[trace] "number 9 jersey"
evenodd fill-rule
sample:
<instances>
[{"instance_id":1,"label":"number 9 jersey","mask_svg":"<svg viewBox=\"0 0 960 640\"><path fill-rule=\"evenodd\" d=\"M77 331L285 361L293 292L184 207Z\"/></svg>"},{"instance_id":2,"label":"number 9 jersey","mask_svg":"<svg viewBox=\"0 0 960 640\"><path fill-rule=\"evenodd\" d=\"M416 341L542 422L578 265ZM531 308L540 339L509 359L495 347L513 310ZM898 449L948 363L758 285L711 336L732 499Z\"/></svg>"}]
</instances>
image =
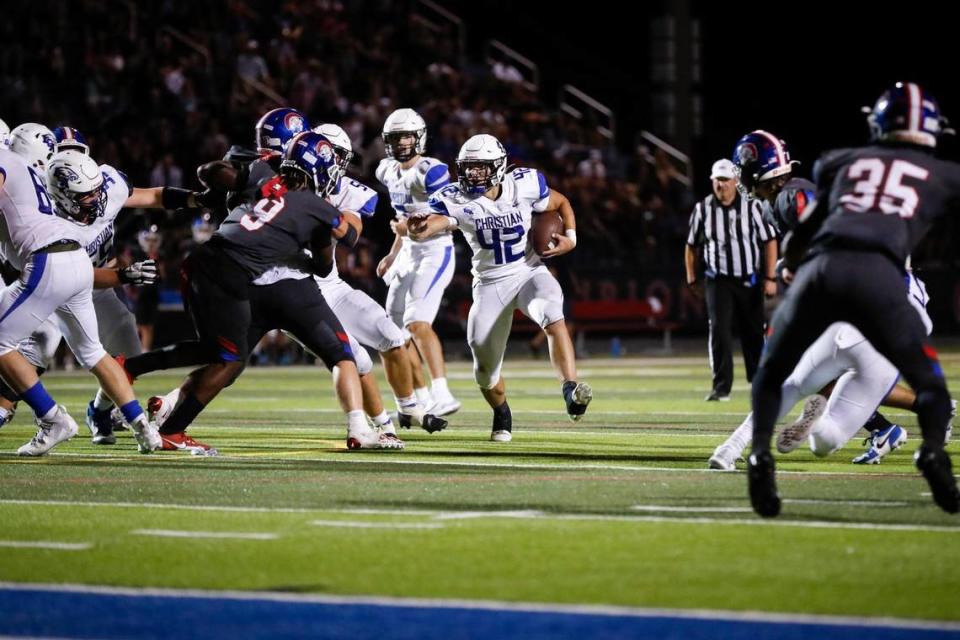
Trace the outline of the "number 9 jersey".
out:
<instances>
[{"instance_id":1,"label":"number 9 jersey","mask_svg":"<svg viewBox=\"0 0 960 640\"><path fill-rule=\"evenodd\" d=\"M528 272L542 264L539 257L528 244L527 239L534 213L544 212L548 206L550 190L543 175L535 169L516 168L502 181L500 197L492 201L484 195L466 194L457 183L449 184L428 201L432 211L453 218L472 250L472 274L480 282L493 282Z\"/></svg>"}]
</instances>

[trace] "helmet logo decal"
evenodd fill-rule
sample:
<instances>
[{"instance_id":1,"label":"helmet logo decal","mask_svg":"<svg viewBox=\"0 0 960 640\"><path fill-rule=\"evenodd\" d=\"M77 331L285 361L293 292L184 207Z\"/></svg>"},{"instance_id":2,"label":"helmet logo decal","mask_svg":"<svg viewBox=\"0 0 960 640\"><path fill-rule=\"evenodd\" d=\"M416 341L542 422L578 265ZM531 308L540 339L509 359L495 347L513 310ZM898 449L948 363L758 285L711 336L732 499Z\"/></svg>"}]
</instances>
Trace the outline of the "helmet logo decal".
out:
<instances>
[{"instance_id":1,"label":"helmet logo decal","mask_svg":"<svg viewBox=\"0 0 960 640\"><path fill-rule=\"evenodd\" d=\"M753 143L746 142L741 145L738 151L738 164L745 165L756 161L759 156L757 148Z\"/></svg>"},{"instance_id":2,"label":"helmet logo decal","mask_svg":"<svg viewBox=\"0 0 960 640\"><path fill-rule=\"evenodd\" d=\"M297 113L290 112L284 117L284 124L289 131L296 134L305 131L305 123L302 117Z\"/></svg>"}]
</instances>

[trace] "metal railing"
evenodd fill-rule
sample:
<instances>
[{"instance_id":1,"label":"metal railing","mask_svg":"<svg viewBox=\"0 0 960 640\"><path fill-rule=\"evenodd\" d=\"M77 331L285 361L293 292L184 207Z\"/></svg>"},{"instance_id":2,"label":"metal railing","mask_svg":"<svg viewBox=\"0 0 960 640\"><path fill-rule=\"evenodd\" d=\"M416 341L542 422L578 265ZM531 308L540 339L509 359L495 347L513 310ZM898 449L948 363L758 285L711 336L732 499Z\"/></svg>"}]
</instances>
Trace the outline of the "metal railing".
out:
<instances>
[{"instance_id":1,"label":"metal railing","mask_svg":"<svg viewBox=\"0 0 960 640\"><path fill-rule=\"evenodd\" d=\"M410 18L438 35L444 34L448 29L444 27L452 27L456 34L457 46L458 66L463 69L466 58L466 27L464 21L459 17L431 0L418 0L417 6Z\"/></svg>"},{"instance_id":2,"label":"metal railing","mask_svg":"<svg viewBox=\"0 0 960 640\"><path fill-rule=\"evenodd\" d=\"M538 65L531 60L498 40L487 40L484 49L484 57L487 64L492 68L497 64L507 65L515 69L520 73L522 78L520 81L524 87L531 91L538 91L540 87L540 73Z\"/></svg>"},{"instance_id":3,"label":"metal railing","mask_svg":"<svg viewBox=\"0 0 960 640\"><path fill-rule=\"evenodd\" d=\"M643 130L640 134L641 139L664 152L674 163L681 171L675 176L679 181L688 187L692 185L692 165L690 157L649 131Z\"/></svg>"},{"instance_id":4,"label":"metal railing","mask_svg":"<svg viewBox=\"0 0 960 640\"><path fill-rule=\"evenodd\" d=\"M561 89L559 100L560 110L579 120L583 120L588 113L597 118L597 130L612 142L615 140L616 128L615 116L612 110L606 106L579 89L566 83Z\"/></svg>"},{"instance_id":5,"label":"metal railing","mask_svg":"<svg viewBox=\"0 0 960 640\"><path fill-rule=\"evenodd\" d=\"M212 66L212 57L209 49L192 38L175 28L168 25L164 25L158 29L159 32L166 33L185 46L200 54L204 58L205 63L208 68Z\"/></svg>"}]
</instances>

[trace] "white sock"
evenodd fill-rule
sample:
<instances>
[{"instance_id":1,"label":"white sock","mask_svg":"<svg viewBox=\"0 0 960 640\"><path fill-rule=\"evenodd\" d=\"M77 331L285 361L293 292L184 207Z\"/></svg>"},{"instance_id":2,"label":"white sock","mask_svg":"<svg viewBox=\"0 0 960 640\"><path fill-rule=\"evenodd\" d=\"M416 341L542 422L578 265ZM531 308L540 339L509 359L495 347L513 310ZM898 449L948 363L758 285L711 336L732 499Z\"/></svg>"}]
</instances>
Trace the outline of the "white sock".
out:
<instances>
[{"instance_id":1,"label":"white sock","mask_svg":"<svg viewBox=\"0 0 960 640\"><path fill-rule=\"evenodd\" d=\"M111 409L114 405L113 399L112 401L102 388L97 391L94 401L94 409L98 411L105 411Z\"/></svg>"},{"instance_id":2,"label":"white sock","mask_svg":"<svg viewBox=\"0 0 960 640\"><path fill-rule=\"evenodd\" d=\"M12 412L0 406L0 427L7 422L8 416L10 416Z\"/></svg>"},{"instance_id":3,"label":"white sock","mask_svg":"<svg viewBox=\"0 0 960 640\"><path fill-rule=\"evenodd\" d=\"M51 420L58 410L59 406L54 404L52 408L40 418L47 421Z\"/></svg>"},{"instance_id":4,"label":"white sock","mask_svg":"<svg viewBox=\"0 0 960 640\"><path fill-rule=\"evenodd\" d=\"M386 410L377 416L373 418L374 425L383 432L388 433L395 434L396 432L393 422Z\"/></svg>"},{"instance_id":5,"label":"white sock","mask_svg":"<svg viewBox=\"0 0 960 640\"><path fill-rule=\"evenodd\" d=\"M449 395L449 391L447 383L447 379L444 377L440 377L432 379L431 386L431 393L434 395Z\"/></svg>"},{"instance_id":6,"label":"white sock","mask_svg":"<svg viewBox=\"0 0 960 640\"><path fill-rule=\"evenodd\" d=\"M433 404L433 398L429 390L425 387L414 389L414 393L418 401L424 408L428 408L429 406Z\"/></svg>"},{"instance_id":7,"label":"white sock","mask_svg":"<svg viewBox=\"0 0 960 640\"><path fill-rule=\"evenodd\" d=\"M729 444L735 448L740 455L752 441L753 425L752 412L747 416L742 423L727 440L725 444Z\"/></svg>"},{"instance_id":8,"label":"white sock","mask_svg":"<svg viewBox=\"0 0 960 640\"><path fill-rule=\"evenodd\" d=\"M146 413L141 413L133 422L129 423L131 428L138 433L142 432L144 429L149 427L149 423L147 418Z\"/></svg>"},{"instance_id":9,"label":"white sock","mask_svg":"<svg viewBox=\"0 0 960 640\"><path fill-rule=\"evenodd\" d=\"M361 409L350 411L347 413L348 423L348 431L352 432L355 431L369 431L370 427L366 419L366 413Z\"/></svg>"},{"instance_id":10,"label":"white sock","mask_svg":"<svg viewBox=\"0 0 960 640\"><path fill-rule=\"evenodd\" d=\"M399 413L408 413L410 409L415 408L419 403L418 396L415 394L403 398L395 397L396 405Z\"/></svg>"}]
</instances>

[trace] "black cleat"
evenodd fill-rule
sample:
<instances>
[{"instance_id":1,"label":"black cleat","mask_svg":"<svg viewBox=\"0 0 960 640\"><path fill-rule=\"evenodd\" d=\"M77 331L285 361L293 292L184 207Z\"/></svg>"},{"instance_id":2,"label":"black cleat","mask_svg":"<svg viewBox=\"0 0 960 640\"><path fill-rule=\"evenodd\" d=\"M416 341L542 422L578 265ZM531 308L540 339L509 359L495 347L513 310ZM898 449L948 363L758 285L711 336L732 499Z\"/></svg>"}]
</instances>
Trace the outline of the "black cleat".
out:
<instances>
[{"instance_id":1,"label":"black cleat","mask_svg":"<svg viewBox=\"0 0 960 640\"><path fill-rule=\"evenodd\" d=\"M404 413L398 413L397 421L399 426L405 429L409 429L414 425L420 426L429 433L433 433L441 431L448 426L448 421L442 418L429 414L424 414L418 418L410 414Z\"/></svg>"},{"instance_id":2,"label":"black cleat","mask_svg":"<svg viewBox=\"0 0 960 640\"><path fill-rule=\"evenodd\" d=\"M960 494L952 470L952 466L949 455L942 449L934 449L925 444L921 444L914 456L916 466L921 471L931 490L934 502L945 512L953 514L960 512Z\"/></svg>"},{"instance_id":3,"label":"black cleat","mask_svg":"<svg viewBox=\"0 0 960 640\"><path fill-rule=\"evenodd\" d=\"M448 425L448 421L442 418L429 414L425 414L421 425L423 429L429 433L435 433L444 430Z\"/></svg>"},{"instance_id":4,"label":"black cleat","mask_svg":"<svg viewBox=\"0 0 960 640\"><path fill-rule=\"evenodd\" d=\"M781 500L778 494L775 479L775 462L769 451L750 454L747 462L749 495L753 509L758 515L767 518L777 517L781 510Z\"/></svg>"}]
</instances>

